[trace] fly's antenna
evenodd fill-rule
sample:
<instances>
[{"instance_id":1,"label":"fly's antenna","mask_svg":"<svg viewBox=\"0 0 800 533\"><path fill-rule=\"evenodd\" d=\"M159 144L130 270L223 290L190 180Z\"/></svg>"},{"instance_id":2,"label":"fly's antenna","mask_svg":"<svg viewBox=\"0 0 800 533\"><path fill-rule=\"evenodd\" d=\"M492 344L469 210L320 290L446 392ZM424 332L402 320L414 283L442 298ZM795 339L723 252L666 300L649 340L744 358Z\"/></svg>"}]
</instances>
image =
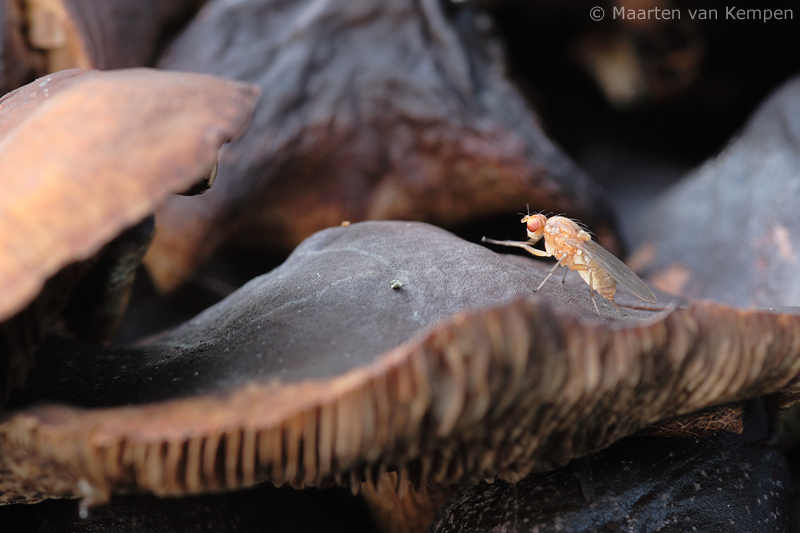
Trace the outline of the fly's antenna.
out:
<instances>
[{"instance_id":1,"label":"fly's antenna","mask_svg":"<svg viewBox=\"0 0 800 533\"><path fill-rule=\"evenodd\" d=\"M530 208L529 203L526 202L526 206L527 216L530 216Z\"/></svg>"}]
</instances>

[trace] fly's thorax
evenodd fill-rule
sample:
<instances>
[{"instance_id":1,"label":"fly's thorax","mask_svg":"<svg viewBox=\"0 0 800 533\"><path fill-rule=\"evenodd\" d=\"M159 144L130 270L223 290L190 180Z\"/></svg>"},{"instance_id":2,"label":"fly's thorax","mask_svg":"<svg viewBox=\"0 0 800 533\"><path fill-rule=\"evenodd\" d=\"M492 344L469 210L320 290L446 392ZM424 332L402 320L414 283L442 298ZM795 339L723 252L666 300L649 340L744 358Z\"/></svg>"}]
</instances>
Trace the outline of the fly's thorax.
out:
<instances>
[{"instance_id":1,"label":"fly's thorax","mask_svg":"<svg viewBox=\"0 0 800 533\"><path fill-rule=\"evenodd\" d=\"M561 216L554 216L547 220L547 223L545 227L545 235L549 234L555 237L568 238L576 238L582 240L588 240L592 237L574 221Z\"/></svg>"},{"instance_id":2,"label":"fly's thorax","mask_svg":"<svg viewBox=\"0 0 800 533\"><path fill-rule=\"evenodd\" d=\"M576 249L571 257L574 264L583 265L593 267L594 265L589 263L591 262L588 259L581 250Z\"/></svg>"},{"instance_id":3,"label":"fly's thorax","mask_svg":"<svg viewBox=\"0 0 800 533\"><path fill-rule=\"evenodd\" d=\"M570 257L578 251L573 244L576 241L585 241L591 238L589 234L583 230L573 221L567 218L559 216L549 218L544 229L545 249L552 255L559 258L565 253Z\"/></svg>"}]
</instances>

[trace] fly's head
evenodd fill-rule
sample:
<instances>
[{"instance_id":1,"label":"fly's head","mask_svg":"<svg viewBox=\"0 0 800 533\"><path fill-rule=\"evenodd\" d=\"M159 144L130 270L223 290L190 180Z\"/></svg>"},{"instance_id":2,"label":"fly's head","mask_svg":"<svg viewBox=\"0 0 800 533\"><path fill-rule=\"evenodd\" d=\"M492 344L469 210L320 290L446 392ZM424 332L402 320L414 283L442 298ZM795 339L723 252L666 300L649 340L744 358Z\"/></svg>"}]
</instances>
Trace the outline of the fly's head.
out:
<instances>
[{"instance_id":1,"label":"fly's head","mask_svg":"<svg viewBox=\"0 0 800 533\"><path fill-rule=\"evenodd\" d=\"M527 234L530 239L537 241L541 239L544 233L545 226L547 222L547 217L541 214L535 214L531 215L527 215L522 218L521 222L526 224Z\"/></svg>"}]
</instances>

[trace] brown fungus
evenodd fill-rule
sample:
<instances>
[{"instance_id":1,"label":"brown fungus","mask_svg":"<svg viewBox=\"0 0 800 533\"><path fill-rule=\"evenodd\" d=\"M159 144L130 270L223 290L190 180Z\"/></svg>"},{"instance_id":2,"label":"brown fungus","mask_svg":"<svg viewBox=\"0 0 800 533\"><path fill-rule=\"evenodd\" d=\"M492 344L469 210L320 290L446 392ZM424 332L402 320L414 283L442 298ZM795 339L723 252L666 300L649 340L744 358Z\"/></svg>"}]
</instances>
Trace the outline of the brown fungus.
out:
<instances>
[{"instance_id":1,"label":"brown fungus","mask_svg":"<svg viewBox=\"0 0 800 533\"><path fill-rule=\"evenodd\" d=\"M139 223L125 230L90 258L67 265L45 282L39 294L21 311L0 323L0 399L5 401L14 388L21 388L25 383L28 372L34 363L33 352L43 338L46 329L53 324L63 333L84 339L105 342L109 340L122 318L130 296L137 268L153 234L153 217L149 216Z\"/></svg>"},{"instance_id":2,"label":"brown fungus","mask_svg":"<svg viewBox=\"0 0 800 533\"><path fill-rule=\"evenodd\" d=\"M152 66L163 43L179 27L189 19L205 0L105 0L101 2L90 0L12 0L4 2L4 9L0 10L0 25L4 39L0 40L0 92L5 93L48 73L74 68L116 69L146 66Z\"/></svg>"},{"instance_id":3,"label":"brown fungus","mask_svg":"<svg viewBox=\"0 0 800 533\"><path fill-rule=\"evenodd\" d=\"M14 411L0 426L0 493L5 503L61 496L102 500L115 491L148 491L164 496L242 487L266 480L298 487L377 480L383 472L397 470L400 483L410 479L417 487L496 477L514 482L533 472L543 472L604 447L655 422L711 406L782 391L786 400L797 398L800 373L800 317L699 302L683 305L662 295L662 306L626 307L635 297L620 297L620 312L600 301L603 320L597 319L583 282L574 277L546 286L534 297L532 290L550 268L539 261L499 255L429 225L406 222L369 222L323 230L304 242L281 267L249 283L230 297L149 346L107 349L55 340L44 345L32 384L13 404ZM404 282L401 292L388 287L392 278Z\"/></svg>"},{"instance_id":4,"label":"brown fungus","mask_svg":"<svg viewBox=\"0 0 800 533\"><path fill-rule=\"evenodd\" d=\"M739 137L718 156L704 164L664 194L634 227L641 243L633 259L646 278L662 290L695 298L707 298L734 305L760 307L792 306L800 303L800 281L796 274L800 264L800 212L797 208L800 173L800 79L795 78L770 97L752 117Z\"/></svg>"},{"instance_id":5,"label":"brown fungus","mask_svg":"<svg viewBox=\"0 0 800 533\"><path fill-rule=\"evenodd\" d=\"M265 90L247 135L220 152L220 170L227 180L198 200L173 198L158 212L159 230L145 261L157 285L165 291L176 287L222 243L286 253L312 233L345 220L386 219L421 220L450 228L523 208L526 200L532 208L570 212L604 236L605 246L615 249L609 208L600 191L544 133L533 112L505 74L499 43L476 28L490 20L467 5L445 4L436 0L298 1L290 2L247 0L238 2L210 1L172 44L157 65L161 68L205 72L259 84Z\"/></svg>"},{"instance_id":6,"label":"brown fungus","mask_svg":"<svg viewBox=\"0 0 800 533\"><path fill-rule=\"evenodd\" d=\"M6 175L0 204L0 320L3 333L0 343L0 398L24 383L30 352L44 331L67 304L79 280L95 267L95 283L84 283L83 296L70 304L68 321L74 332L88 338L107 339L124 307L132 275L152 234L152 221L145 220L169 194L189 189L215 165L217 150L246 126L259 90L251 85L193 74L142 69L107 72L72 70L48 75L0 99L0 168L14 170ZM135 227L113 244L105 246L127 228ZM96 314L99 304L114 302ZM48 279L48 291L40 294Z\"/></svg>"}]
</instances>

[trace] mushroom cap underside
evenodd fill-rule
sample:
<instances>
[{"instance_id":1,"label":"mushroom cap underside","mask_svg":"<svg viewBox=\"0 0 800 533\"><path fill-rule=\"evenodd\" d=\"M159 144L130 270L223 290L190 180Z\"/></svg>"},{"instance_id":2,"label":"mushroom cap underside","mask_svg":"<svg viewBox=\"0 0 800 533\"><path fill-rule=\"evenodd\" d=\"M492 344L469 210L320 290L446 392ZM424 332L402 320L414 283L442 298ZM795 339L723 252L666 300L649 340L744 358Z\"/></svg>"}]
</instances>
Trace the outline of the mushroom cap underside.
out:
<instances>
[{"instance_id":1,"label":"mushroom cap underside","mask_svg":"<svg viewBox=\"0 0 800 533\"><path fill-rule=\"evenodd\" d=\"M394 470L420 484L497 477L513 481L606 446L658 420L741 399L782 391L788 402L797 392L800 316L735 309L708 302L683 303L661 295L661 305L639 305L633 296L622 294L620 310L600 301L603 320L596 317L585 283L572 276L565 285L553 279L535 296L533 291L550 267L541 261L499 255L432 226L405 222L369 222L325 230L306 240L281 267L250 282L232 296L148 346L115 349L51 342L41 349L31 388L15 404L17 410L0 425L0 482L6 502L145 489L164 496L243 486L266 480L279 485L314 486L376 478L381 471Z\"/></svg>"}]
</instances>

